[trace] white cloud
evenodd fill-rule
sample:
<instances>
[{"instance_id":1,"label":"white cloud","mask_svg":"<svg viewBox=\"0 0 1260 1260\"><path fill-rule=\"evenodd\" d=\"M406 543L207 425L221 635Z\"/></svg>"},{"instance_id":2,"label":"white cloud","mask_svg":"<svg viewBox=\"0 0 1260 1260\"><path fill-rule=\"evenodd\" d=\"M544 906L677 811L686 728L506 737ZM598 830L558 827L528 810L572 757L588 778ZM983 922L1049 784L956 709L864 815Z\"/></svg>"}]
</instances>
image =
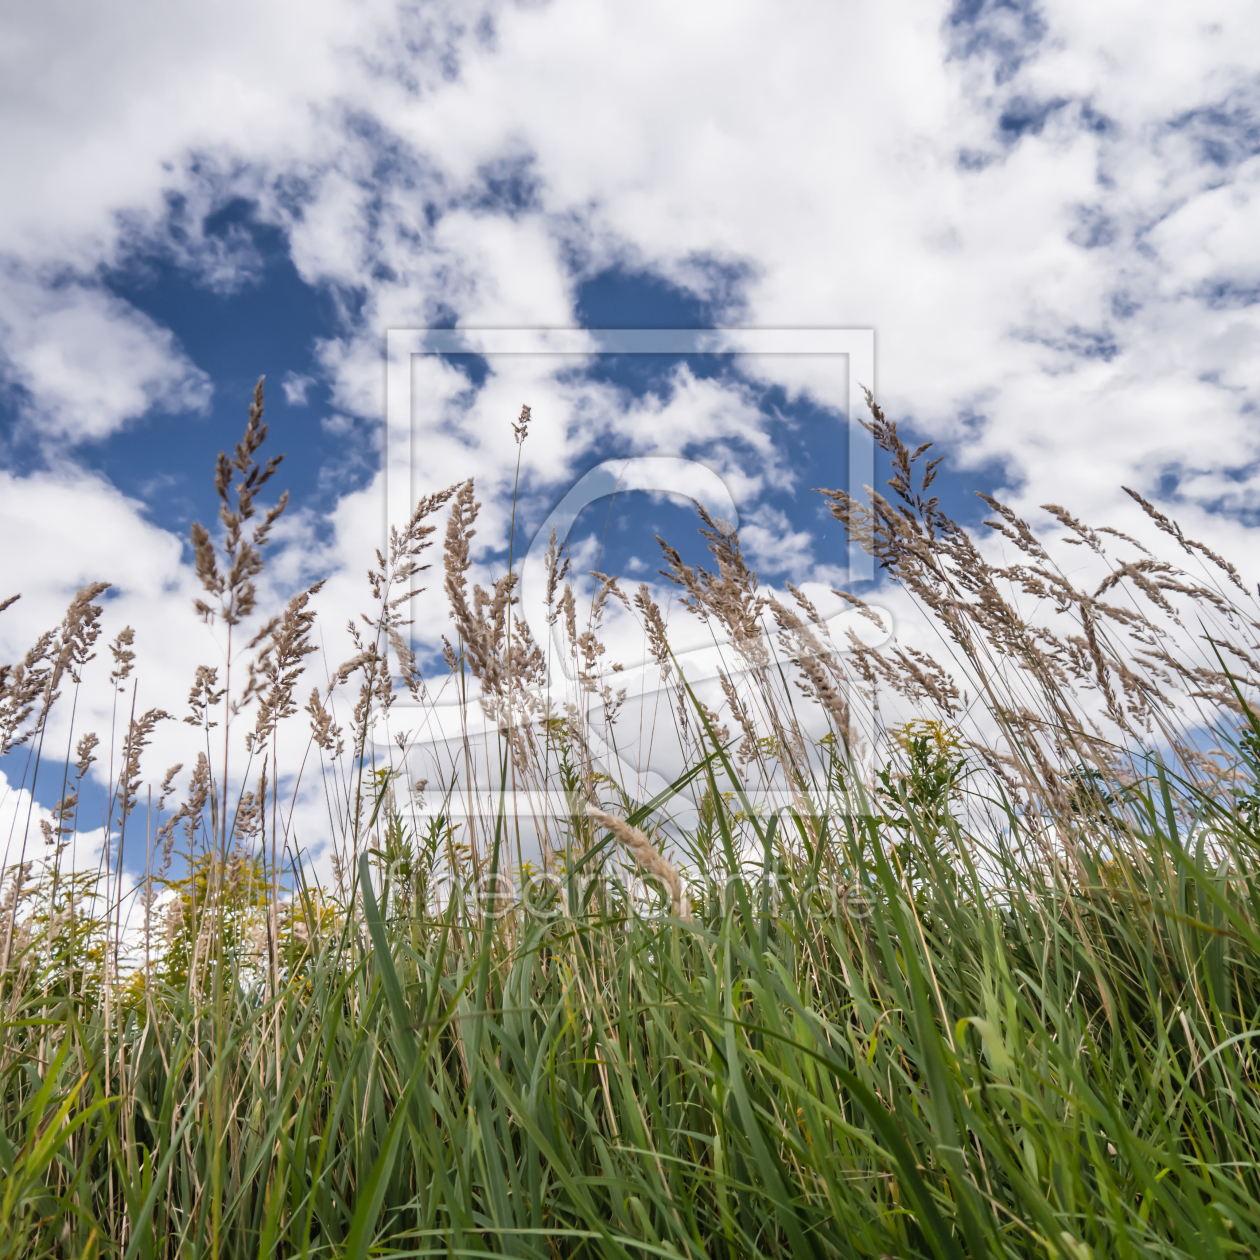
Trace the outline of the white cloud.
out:
<instances>
[{"instance_id":1,"label":"white cloud","mask_svg":"<svg viewBox=\"0 0 1260 1260\"><path fill-rule=\"evenodd\" d=\"M321 419L320 424L324 432L337 437L346 437L353 433L355 428L354 418L336 413Z\"/></svg>"},{"instance_id":2,"label":"white cloud","mask_svg":"<svg viewBox=\"0 0 1260 1260\"><path fill-rule=\"evenodd\" d=\"M204 216L233 195L291 204L299 181L326 164L317 158L344 127L368 84L386 101L441 79L456 62L458 43L479 20L476 5L399 10L390 0L307 4L298 20L290 5L229 0L210 9L180 10L149 0L127 0L108 11L71 0L56 1L7 14L0 50L0 165L9 175L0 186L0 264L6 271L0 322L0 367L11 382L31 391L30 410L66 440L104 436L150 406L181 409L199 403L205 387L168 335L99 287L99 269L117 263L136 245L165 255L216 291L232 291L257 273L259 258L240 228L208 235Z\"/></svg>"},{"instance_id":3,"label":"white cloud","mask_svg":"<svg viewBox=\"0 0 1260 1260\"><path fill-rule=\"evenodd\" d=\"M171 412L202 410L207 405L212 387L207 377L186 358L170 332L103 290L72 282L43 282L12 267L5 272L0 290L0 375L21 390L20 412L42 438L75 441L102 437L157 406Z\"/></svg>"},{"instance_id":4,"label":"white cloud","mask_svg":"<svg viewBox=\"0 0 1260 1260\"><path fill-rule=\"evenodd\" d=\"M1191 15L1166 5L1131 38L1133 9L1098 20L1092 9L1065 1L1035 12L988 5L966 13L896 3L862 11L801 3L776 12L745 3L687 21L650 4L631 10L562 2L543 8L504 8L491 41L467 36L458 72L403 92L396 76L342 78L338 108L315 109L319 146L272 148L272 170L303 177L301 209L286 211L255 171L246 182L290 231L295 260L307 280L356 288L362 311L321 353L338 407L367 417L381 414L381 332L453 315L467 324L565 323L572 319L573 259L588 273L613 262L654 270L715 299L743 292L734 317L760 324L874 325L878 332L881 398L933 436L951 441L962 464L1005 466L1013 495L1071 498L1094 515L1128 511L1118 485L1182 468L1182 493L1205 493L1252 458L1247 363L1256 330L1246 300L1252 166L1247 158L1257 67L1244 62L1253 15L1223 2ZM502 494L511 457L480 422L427 448L435 484L476 470L491 493ZM534 441L532 472L558 478L585 444L572 433ZM795 388L809 381L807 363L767 364L764 378ZM674 432L641 405L642 445ZM1190 505L1200 527L1238 536L1230 522L1206 517ZM376 69L390 67L389 43L376 42ZM492 181L506 172L518 181L514 197ZM499 398L494 415L514 413L516 400ZM835 49L854 50L837 75ZM1233 299L1212 297L1228 276Z\"/></svg>"},{"instance_id":5,"label":"white cloud","mask_svg":"<svg viewBox=\"0 0 1260 1260\"><path fill-rule=\"evenodd\" d=\"M313 7L295 30L283 6L243 5L233 22L161 13L138 0L131 7L141 41L102 59L119 26L84 11L44 81L31 70L65 25L27 14L11 39L9 93L11 168L29 171L22 195L0 203L0 248L52 251L91 267L130 234L169 223L169 192L182 197L180 256L189 267L201 248L208 284L249 263L196 236L199 214L234 191L252 197L290 232L295 261L309 281L356 287L366 298L346 337L324 348L338 406L367 416L380 414L380 336L387 325L424 323L446 310L467 323L564 323L572 317L572 257L595 269L617 259L714 293L725 285L704 258L727 263L746 277L743 317L754 323L874 324L879 334L881 396L937 435L968 440L963 459L1004 462L1015 486L1067 479L1083 447L1105 426L1116 440L1091 447L1101 474L1090 504L1106 511L1121 501L1101 487L1129 476L1156 423L1167 460L1202 463L1203 443L1185 444L1167 400L1219 414L1214 437L1229 438L1251 394L1244 367L1252 330L1249 314L1215 312L1200 295L1225 275L1238 288L1249 273L1248 117L1255 117L1254 13L1241 4L1108 10L1062 0L1036 11L987 4L966 12L898 3L857 10L801 2L775 11L747 3L679 16L661 4L628 9L570 2L463 13L435 5L404 13L388 4ZM961 429L959 415L980 414L980 429Z\"/></svg>"},{"instance_id":6,"label":"white cloud","mask_svg":"<svg viewBox=\"0 0 1260 1260\"><path fill-rule=\"evenodd\" d=\"M309 390L316 383L313 377L289 371L282 382L286 403L290 406L307 406Z\"/></svg>"},{"instance_id":7,"label":"white cloud","mask_svg":"<svg viewBox=\"0 0 1260 1260\"><path fill-rule=\"evenodd\" d=\"M785 512L763 503L741 521L739 533L741 544L754 570L768 577L784 575L795 584L812 579L828 580L828 574L823 572L814 555L814 536L807 531L794 529ZM829 579L839 584L845 574L832 568Z\"/></svg>"},{"instance_id":8,"label":"white cloud","mask_svg":"<svg viewBox=\"0 0 1260 1260\"><path fill-rule=\"evenodd\" d=\"M41 825L45 823L55 832L58 822L50 810L42 806L24 786L10 782L4 772L0 770L0 870L10 871L21 863L33 863L32 882L43 862L54 856ZM103 827L90 828L86 815L81 821L85 825L66 839L67 847L61 858L62 871L102 869ZM5 882L4 893L10 892L12 875ZM133 881L127 878L123 887L129 891Z\"/></svg>"}]
</instances>

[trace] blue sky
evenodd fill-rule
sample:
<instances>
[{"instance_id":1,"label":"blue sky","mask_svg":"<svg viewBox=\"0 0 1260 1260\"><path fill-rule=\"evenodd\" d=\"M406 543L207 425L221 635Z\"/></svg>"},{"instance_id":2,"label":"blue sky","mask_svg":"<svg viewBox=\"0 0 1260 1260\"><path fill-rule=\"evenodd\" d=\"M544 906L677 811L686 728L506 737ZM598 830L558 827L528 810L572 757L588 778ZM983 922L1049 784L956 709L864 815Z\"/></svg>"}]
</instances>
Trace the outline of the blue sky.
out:
<instances>
[{"instance_id":1,"label":"blue sky","mask_svg":"<svg viewBox=\"0 0 1260 1260\"><path fill-rule=\"evenodd\" d=\"M236 197L202 217L197 230L212 241L228 239L248 253L249 267L228 286L215 286L162 252L162 241L142 241L101 271L101 289L165 330L206 381L204 402L193 410L152 406L126 423L76 445L75 464L98 474L140 505L148 521L185 538L192 520L212 520L217 506L209 473L218 450L234 440L257 376L266 376L271 444L285 454L282 482L317 522L347 491L370 489L379 469L379 426L372 417L338 412L316 354L320 343L336 339L354 319L353 302L327 284L308 284L294 267L283 231L260 220L258 203ZM599 357L566 374L615 389L626 401L673 395L671 375L683 362L696 378L750 389L793 485L765 491L740 507L779 513L795 533L817 539L805 556L838 571L845 565L845 539L837 527L827 525L815 488L848 485L846 410L747 377L727 358L639 355ZM741 292L738 270L724 277L722 304L654 273L613 266L589 276L573 275L572 322L587 328L705 328L730 323ZM604 567L621 574L648 575L658 566L655 535L662 534L697 558L695 516L683 502L633 496L588 510L573 538L599 533ZM21 473L56 467L64 452L48 445L29 417L39 408L36 392L13 381L0 404L9 467ZM522 488L529 504L518 529L517 552L531 540L531 527L566 490L565 480L540 480ZM631 453L627 441L599 441L569 467L573 479L599 460ZM763 555L766 576L805 577L798 549ZM488 364L453 355L448 361L465 375L473 391L483 384ZM721 443L738 460L754 465L762 456L738 440ZM547 416L539 412L535 441L547 442ZM973 504L955 494L957 511L974 516ZM701 431L690 448L703 458L707 441ZM499 417L500 437L510 432L511 413ZM506 538L491 553L506 557ZM479 475L474 460L466 474Z\"/></svg>"},{"instance_id":2,"label":"blue sky","mask_svg":"<svg viewBox=\"0 0 1260 1260\"><path fill-rule=\"evenodd\" d=\"M1241 0L1094 5L1083 0L669 5L313 0L294 24L291 5L233 0L197 11L133 0L102 10L77 0L5 14L0 46L0 512L10 545L0 568L0 596L21 589L24 599L0 619L0 660L14 659L88 578L114 580L110 618L136 624L152 695L181 690L206 647L190 617L189 521L212 517L210 470L217 451L237 438L254 378L267 374L270 431L295 501L274 575L277 595L322 574L329 642L355 606L380 519L384 333L389 327L826 326L875 328L880 399L913 435L947 456L937 488L951 510L977 524L974 489L998 493L1034 519L1044 501L1064 502L1093 523L1140 530L1122 485L1147 493L1218 550L1243 560L1254 550L1260 448L1255 361L1260 339L1260 14ZM685 452L718 468L736 491L749 550L767 582L841 580L844 543L810 490L843 483L846 441L834 389L802 362L750 371L699 361L592 363L575 375L426 376L448 414L417 475L430 488L475 475L484 504L477 575L484 581L504 554L515 456L509 427L522 400L536 408L524 459L523 528L541 519L581 471L615 454ZM591 510L584 528L603 542L602 568L649 580L658 565L651 534L695 538L685 509L632 496ZM444 625L439 604L426 605L422 642L433 645ZM153 759L184 757L173 734Z\"/></svg>"}]
</instances>

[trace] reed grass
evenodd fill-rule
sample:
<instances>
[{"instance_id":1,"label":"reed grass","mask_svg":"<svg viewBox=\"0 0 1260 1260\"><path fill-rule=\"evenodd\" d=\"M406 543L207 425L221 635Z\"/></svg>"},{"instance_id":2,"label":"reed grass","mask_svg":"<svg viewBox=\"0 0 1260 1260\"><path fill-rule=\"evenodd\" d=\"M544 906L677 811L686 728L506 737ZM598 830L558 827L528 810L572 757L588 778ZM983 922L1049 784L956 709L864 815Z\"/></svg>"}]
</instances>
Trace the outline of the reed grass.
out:
<instances>
[{"instance_id":1,"label":"reed grass","mask_svg":"<svg viewBox=\"0 0 1260 1260\"><path fill-rule=\"evenodd\" d=\"M114 867L85 875L61 863L98 740L83 733L40 862L23 850L5 874L0 1065L0 1257L527 1256L1212 1257L1260 1252L1257 1043L1260 1032L1260 724L1249 703L1257 621L1238 573L1147 505L1154 522L1207 572L1191 577L1150 556L1110 561L1101 536L1056 507L1052 514L1106 569L1095 591L1072 586L1028 525L997 503L995 524L1028 561L995 566L927 495L933 471L876 409L876 435L894 462L892 499L828 495L836 514L937 620L948 662L915 647L837 652L809 600L793 590L794 608L759 588L728 525L701 520L716 568L697 571L667 546L664 560L691 610L710 622L744 672L724 671L722 709L710 708L671 655L664 619L646 587L632 603L678 701L676 734L689 759L664 800L638 801L591 754L594 728L619 710L615 673L601 668L600 616L622 593L603 575L584 631L556 553L549 595L590 704L555 712L538 693L547 651L513 615L514 577L468 590L469 542L478 511L471 482L423 501L370 573L375 610L354 631L353 653L307 703L312 757L325 763L339 879L315 887L284 826L292 773L277 763L277 727L302 717L295 699L315 624L309 589L271 618L255 607L275 508L255 505L277 462L257 460L266 435L260 383L243 442L216 468L222 531L193 531L203 616L232 630L226 670L199 670L188 709L208 746L149 850L142 934L123 934L118 849L142 797L139 755L164 713L128 714L110 790ZM446 648L453 676L496 722L501 784L555 787L567 806L530 822L547 878L531 881L507 810L474 824L408 813L395 766L372 764L369 722L398 695L429 696L401 616L440 511L448 509L444 582L459 637ZM62 626L0 677L0 738L38 749L58 690L77 686L101 627L100 586L81 592ZM134 660L126 634L113 647L115 685L125 688ZM898 696L908 717L881 732L877 714ZM450 802L467 758L427 793ZM228 727L249 718L246 772ZM1207 628L1208 661L1196 657L1190 619ZM1054 616L1025 616L1020 591Z\"/></svg>"}]
</instances>

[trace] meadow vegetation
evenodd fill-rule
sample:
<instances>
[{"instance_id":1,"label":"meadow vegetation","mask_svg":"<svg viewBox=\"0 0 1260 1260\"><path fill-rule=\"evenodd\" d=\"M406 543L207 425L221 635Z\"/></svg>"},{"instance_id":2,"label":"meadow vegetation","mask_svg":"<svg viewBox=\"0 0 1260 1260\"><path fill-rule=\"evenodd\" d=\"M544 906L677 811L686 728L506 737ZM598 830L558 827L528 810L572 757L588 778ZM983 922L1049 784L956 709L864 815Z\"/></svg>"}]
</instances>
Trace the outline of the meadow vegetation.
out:
<instances>
[{"instance_id":1,"label":"meadow vegetation","mask_svg":"<svg viewBox=\"0 0 1260 1260\"><path fill-rule=\"evenodd\" d=\"M215 624L227 654L166 707L204 732L204 748L179 794L180 768L146 778L141 760L166 712L127 710L136 666L131 631L116 634L106 660L120 701L116 764L106 768L109 837L99 871L69 864L80 794L110 734L75 731L65 763L39 769L54 704L72 705L107 618L101 584L80 591L61 624L0 675L0 753L30 752L29 771L63 781L52 823L10 838L0 928L0 1257L530 1256L1195 1257L1260 1254L1260 716L1254 709L1260 609L1235 568L1142 502L1180 564L1050 505L1055 545L1075 544L1083 560L1068 576L1030 525L990 500L1005 559L947 518L930 492L936 465L874 407L876 437L894 472L885 494L824 493L833 514L930 619L941 648L834 643L804 592L760 587L730 526L701 513L707 568L663 545L664 573L725 655L721 704L708 704L671 652L666 617L646 585L630 595L601 573L587 614L554 547L547 607L585 701L551 704L548 653L514 612L514 572L484 590L467 582L477 505L472 481L423 500L370 568L371 611L355 626L344 664L312 683L316 586L273 613L259 608L258 582L285 497L263 508L279 460L264 460L261 382L243 439L216 467L220 527L192 530L202 618ZM507 806L472 819L447 810L475 760L455 755L417 814L403 754L386 763L369 732L398 696L432 696L404 618L431 548L455 625L444 667L490 723L500 782L564 804L522 820ZM604 610L638 617L662 678L684 767L668 793L640 801L590 751L621 704L599 634ZM301 723L326 788L334 877L317 884L289 832L296 767L281 763L278 734ZM133 890L118 855L144 849L146 873Z\"/></svg>"}]
</instances>

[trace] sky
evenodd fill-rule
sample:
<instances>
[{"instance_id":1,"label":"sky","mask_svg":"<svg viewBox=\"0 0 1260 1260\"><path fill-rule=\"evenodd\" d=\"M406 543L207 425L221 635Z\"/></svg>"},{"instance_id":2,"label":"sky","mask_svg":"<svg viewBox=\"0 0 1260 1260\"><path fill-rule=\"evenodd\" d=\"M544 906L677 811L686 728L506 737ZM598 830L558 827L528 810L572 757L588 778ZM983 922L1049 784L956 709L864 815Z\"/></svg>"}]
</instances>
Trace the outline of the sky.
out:
<instances>
[{"instance_id":1,"label":"sky","mask_svg":"<svg viewBox=\"0 0 1260 1260\"><path fill-rule=\"evenodd\" d=\"M189 524L213 519L212 461L240 435L253 382L266 375L269 448L287 455L277 482L293 492L266 590L277 599L320 576L321 641L332 664L350 654L340 628L367 597L364 572L383 533L384 336L389 328L834 327L876 331L876 394L890 416L946 457L938 487L947 506L969 525L983 518L974 490L996 494L1041 525L1040 503L1061 502L1088 522L1139 531L1130 485L1248 571L1260 503L1255 349L1260 339L1260 10L1246 3L916 2L655 3L314 0L300 8L267 0L178 7L146 0L8 7L0 31L0 589L23 598L0 617L0 662L16 659L86 580L111 581L106 630L136 626L143 708L185 694L194 669L218 649L194 616ZM846 483L845 376L812 360L545 360L451 359L417 366L416 493L475 476L483 507L472 576L485 581L506 561L514 492L519 549L584 470L629 455L685 455L720 474L737 506L743 543L766 583L801 582L821 599L846 580L844 542L812 489ZM694 516L682 502L639 494L591 507L571 538L583 567L657 581L656 532L695 551ZM427 662L446 623L434 593L416 630ZM190 756L173 729L151 751L153 775ZM23 807L21 764L1 765L10 810ZM112 695L86 696L80 720L107 724ZM521 402L533 406L531 433L519 450L510 432Z\"/></svg>"}]
</instances>

